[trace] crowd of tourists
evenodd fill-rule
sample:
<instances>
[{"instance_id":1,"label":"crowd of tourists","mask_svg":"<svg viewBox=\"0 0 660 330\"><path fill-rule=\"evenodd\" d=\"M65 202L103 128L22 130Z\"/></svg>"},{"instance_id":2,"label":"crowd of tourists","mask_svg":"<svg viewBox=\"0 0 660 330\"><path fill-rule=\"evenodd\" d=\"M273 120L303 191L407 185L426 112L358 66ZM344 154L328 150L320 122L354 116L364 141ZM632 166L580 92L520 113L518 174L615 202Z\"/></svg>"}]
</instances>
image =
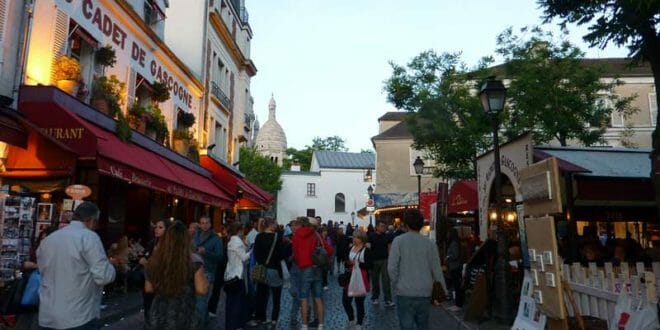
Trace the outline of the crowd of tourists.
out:
<instances>
[{"instance_id":1,"label":"crowd of tourists","mask_svg":"<svg viewBox=\"0 0 660 330\"><path fill-rule=\"evenodd\" d=\"M270 217L260 218L247 226L237 221L226 224L221 234L215 231L209 218L205 216L187 225L180 221L163 220L154 224L152 241L144 247L134 240L123 238L106 250L95 231L100 211L93 203L85 202L77 207L68 226L43 233L33 258L25 265L40 271L38 323L42 329L99 329L100 306L103 290L126 272L126 259L137 259L137 266L129 268L142 270L145 329L203 329L216 314L221 291L226 293L224 329L233 330L258 326L275 327L282 321L293 327L324 329L324 293L329 287L329 278L336 278L342 290L342 303L348 320L346 329L361 329L364 324L366 298L370 296L372 305L381 304L396 311L402 329L427 329L434 284L439 285L447 292L436 245L418 233L423 225L423 217L417 209L406 210L401 228L395 229L382 221L366 229L329 221L324 225L319 217L298 217L283 227ZM291 315L280 315L282 294L290 295L292 302Z\"/></svg>"}]
</instances>

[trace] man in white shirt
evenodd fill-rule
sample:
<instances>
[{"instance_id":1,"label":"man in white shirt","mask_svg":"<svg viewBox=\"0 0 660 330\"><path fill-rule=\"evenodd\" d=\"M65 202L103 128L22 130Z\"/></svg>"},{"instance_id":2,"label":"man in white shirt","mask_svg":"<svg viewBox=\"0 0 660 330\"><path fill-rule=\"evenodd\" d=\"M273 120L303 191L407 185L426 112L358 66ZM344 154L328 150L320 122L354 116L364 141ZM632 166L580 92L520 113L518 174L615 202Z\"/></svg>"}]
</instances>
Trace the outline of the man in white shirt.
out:
<instances>
[{"instance_id":1,"label":"man in white shirt","mask_svg":"<svg viewBox=\"0 0 660 330\"><path fill-rule=\"evenodd\" d=\"M84 202L75 209L71 223L67 227L57 230L42 241L37 252L37 263L42 276L40 289L39 324L43 329L100 329L99 319L100 315L100 307L103 287L115 280L115 269L107 258L99 236L93 231L97 224L100 212L97 206L90 202Z\"/></svg>"}]
</instances>

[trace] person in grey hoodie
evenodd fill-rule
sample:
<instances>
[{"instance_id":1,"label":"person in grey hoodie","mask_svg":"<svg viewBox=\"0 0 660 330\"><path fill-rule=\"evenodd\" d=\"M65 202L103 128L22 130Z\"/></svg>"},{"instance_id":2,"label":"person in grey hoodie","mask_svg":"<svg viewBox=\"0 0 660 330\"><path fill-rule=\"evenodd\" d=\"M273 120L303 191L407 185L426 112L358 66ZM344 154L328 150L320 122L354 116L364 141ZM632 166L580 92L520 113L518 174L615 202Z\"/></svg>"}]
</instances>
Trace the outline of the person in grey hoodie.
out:
<instances>
[{"instance_id":1,"label":"person in grey hoodie","mask_svg":"<svg viewBox=\"0 0 660 330\"><path fill-rule=\"evenodd\" d=\"M431 296L434 282L440 282L444 292L448 292L440 265L440 258L435 244L426 237L422 236L419 232L423 226L424 220L420 211L416 209L407 209L404 214L403 220L409 231L395 238L392 244L387 264L392 286L397 297L397 312L401 330L410 330L414 329L423 330L428 329Z\"/></svg>"}]
</instances>

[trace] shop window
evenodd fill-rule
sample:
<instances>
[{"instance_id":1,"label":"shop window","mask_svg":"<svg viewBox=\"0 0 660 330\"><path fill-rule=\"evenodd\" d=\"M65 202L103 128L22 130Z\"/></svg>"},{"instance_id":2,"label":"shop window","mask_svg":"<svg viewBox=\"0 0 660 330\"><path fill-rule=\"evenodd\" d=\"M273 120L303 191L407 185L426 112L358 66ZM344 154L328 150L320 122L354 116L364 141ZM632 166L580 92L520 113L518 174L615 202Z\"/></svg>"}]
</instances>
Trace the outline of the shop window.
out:
<instances>
[{"instance_id":1,"label":"shop window","mask_svg":"<svg viewBox=\"0 0 660 330\"><path fill-rule=\"evenodd\" d=\"M342 193L337 193L335 196L335 213L345 213L345 195Z\"/></svg>"},{"instance_id":2,"label":"shop window","mask_svg":"<svg viewBox=\"0 0 660 330\"><path fill-rule=\"evenodd\" d=\"M306 194L308 197L312 197L316 196L315 189L315 183L307 183L307 189Z\"/></svg>"}]
</instances>

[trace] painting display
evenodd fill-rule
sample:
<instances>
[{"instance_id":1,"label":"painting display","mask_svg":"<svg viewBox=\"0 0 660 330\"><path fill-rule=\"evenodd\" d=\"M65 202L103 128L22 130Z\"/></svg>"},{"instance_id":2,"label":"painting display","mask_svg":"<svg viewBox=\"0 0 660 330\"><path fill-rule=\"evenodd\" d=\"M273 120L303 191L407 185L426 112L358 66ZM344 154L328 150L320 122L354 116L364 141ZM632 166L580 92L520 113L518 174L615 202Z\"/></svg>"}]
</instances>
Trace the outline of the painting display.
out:
<instances>
[{"instance_id":1,"label":"painting display","mask_svg":"<svg viewBox=\"0 0 660 330\"><path fill-rule=\"evenodd\" d=\"M35 198L29 197L9 196L0 200L0 229L2 245L2 249L0 253L0 280L10 280L14 278L22 263L28 259L30 251L37 205ZM39 211L52 218L53 204L39 204Z\"/></svg>"}]
</instances>

